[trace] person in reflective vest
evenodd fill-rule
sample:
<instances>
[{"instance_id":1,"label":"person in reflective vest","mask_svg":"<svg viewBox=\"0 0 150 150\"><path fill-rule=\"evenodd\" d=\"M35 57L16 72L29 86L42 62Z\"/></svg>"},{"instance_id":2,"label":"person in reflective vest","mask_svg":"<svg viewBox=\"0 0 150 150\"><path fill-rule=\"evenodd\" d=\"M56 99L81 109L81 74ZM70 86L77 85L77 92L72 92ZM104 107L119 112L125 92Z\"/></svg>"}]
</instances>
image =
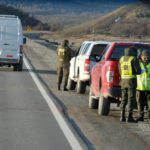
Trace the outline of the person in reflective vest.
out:
<instances>
[{"instance_id":1,"label":"person in reflective vest","mask_svg":"<svg viewBox=\"0 0 150 150\"><path fill-rule=\"evenodd\" d=\"M136 102L136 90L137 82L136 75L141 73L141 71L138 59L136 58L137 54L137 49L134 47L128 47L130 48L125 48L124 52L124 56L121 57L119 61L119 70L121 78L120 84L121 86L121 105L120 103L121 116L120 121L135 122L137 121L132 118L133 111L133 107ZM128 113L127 120L125 114L126 106L128 104Z\"/></svg>"},{"instance_id":2,"label":"person in reflective vest","mask_svg":"<svg viewBox=\"0 0 150 150\"><path fill-rule=\"evenodd\" d=\"M147 116L149 121L150 119L150 52L147 50L143 50L141 56L140 66L142 71L141 70L141 75L137 75L137 87L136 96L138 111L139 117L138 115L137 121L144 121L144 107L147 106Z\"/></svg>"},{"instance_id":3,"label":"person in reflective vest","mask_svg":"<svg viewBox=\"0 0 150 150\"><path fill-rule=\"evenodd\" d=\"M67 86L68 77L69 73L70 60L72 56L73 53L71 48L69 48L68 43L69 45L69 41L68 40L64 40L60 46L58 47L56 51L58 56L57 69L57 76L58 74L57 78L58 90L62 89L61 88L61 84L63 79L63 90L66 91L68 90L66 86Z\"/></svg>"}]
</instances>

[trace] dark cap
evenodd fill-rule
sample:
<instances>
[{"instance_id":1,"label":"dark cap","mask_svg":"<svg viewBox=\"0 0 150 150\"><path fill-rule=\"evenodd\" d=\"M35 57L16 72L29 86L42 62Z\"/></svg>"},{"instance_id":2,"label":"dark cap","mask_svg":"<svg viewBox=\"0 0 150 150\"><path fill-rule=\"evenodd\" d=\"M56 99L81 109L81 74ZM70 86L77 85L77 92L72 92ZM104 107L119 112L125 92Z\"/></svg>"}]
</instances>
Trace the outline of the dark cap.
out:
<instances>
[{"instance_id":1,"label":"dark cap","mask_svg":"<svg viewBox=\"0 0 150 150\"><path fill-rule=\"evenodd\" d=\"M150 57L150 54L148 50L143 50L141 55L146 57Z\"/></svg>"},{"instance_id":2,"label":"dark cap","mask_svg":"<svg viewBox=\"0 0 150 150\"><path fill-rule=\"evenodd\" d=\"M65 39L62 43L62 45L66 45L70 42L69 41Z\"/></svg>"}]
</instances>

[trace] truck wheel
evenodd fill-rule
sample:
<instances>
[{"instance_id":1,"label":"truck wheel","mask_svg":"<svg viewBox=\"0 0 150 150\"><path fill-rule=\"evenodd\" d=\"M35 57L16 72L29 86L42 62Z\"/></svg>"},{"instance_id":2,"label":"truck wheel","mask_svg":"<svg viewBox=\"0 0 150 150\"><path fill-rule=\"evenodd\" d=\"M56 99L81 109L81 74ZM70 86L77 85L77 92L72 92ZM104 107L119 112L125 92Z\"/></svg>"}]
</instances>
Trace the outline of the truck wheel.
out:
<instances>
[{"instance_id":1,"label":"truck wheel","mask_svg":"<svg viewBox=\"0 0 150 150\"><path fill-rule=\"evenodd\" d=\"M86 87L86 83L81 81L80 80L78 77L77 86L77 93L85 93Z\"/></svg>"},{"instance_id":2,"label":"truck wheel","mask_svg":"<svg viewBox=\"0 0 150 150\"><path fill-rule=\"evenodd\" d=\"M92 85L90 85L89 98L89 107L90 109L94 109L98 108L98 100L94 98L93 98Z\"/></svg>"},{"instance_id":3,"label":"truck wheel","mask_svg":"<svg viewBox=\"0 0 150 150\"><path fill-rule=\"evenodd\" d=\"M102 89L100 89L100 95L99 99L98 112L99 115L108 115L110 108L110 102L108 98L104 98L102 91Z\"/></svg>"},{"instance_id":4,"label":"truck wheel","mask_svg":"<svg viewBox=\"0 0 150 150\"><path fill-rule=\"evenodd\" d=\"M75 83L72 79L68 78L68 82L67 86L69 90L74 90L76 86L76 81Z\"/></svg>"}]
</instances>

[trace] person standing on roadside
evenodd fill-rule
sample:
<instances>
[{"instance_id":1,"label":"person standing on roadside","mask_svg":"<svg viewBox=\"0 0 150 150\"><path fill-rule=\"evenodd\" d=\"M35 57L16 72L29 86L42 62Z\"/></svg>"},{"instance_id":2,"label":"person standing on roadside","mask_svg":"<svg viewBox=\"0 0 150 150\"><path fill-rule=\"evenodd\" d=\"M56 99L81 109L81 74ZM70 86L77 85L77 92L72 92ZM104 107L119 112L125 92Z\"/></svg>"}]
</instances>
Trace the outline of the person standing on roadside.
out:
<instances>
[{"instance_id":1,"label":"person standing on roadside","mask_svg":"<svg viewBox=\"0 0 150 150\"><path fill-rule=\"evenodd\" d=\"M129 47L124 50L124 56L121 57L119 61L119 70L121 77L121 84L120 82L121 88L121 97L122 99L120 107L121 112L121 116L120 121L125 122L125 121L130 122L136 122L136 120L134 120L132 114L133 116L133 107L136 101L136 94L137 80L136 75L140 74L141 73L141 69L139 63L139 61L136 56L137 56L137 49L134 47ZM127 121L126 118L125 113L126 107L127 103L128 105L128 112Z\"/></svg>"},{"instance_id":2,"label":"person standing on roadside","mask_svg":"<svg viewBox=\"0 0 150 150\"><path fill-rule=\"evenodd\" d=\"M137 75L137 87L136 96L138 111L138 115L139 115L137 119L137 121L144 121L144 108L146 105L147 103L147 117L150 122L150 52L147 50L143 50L141 56L140 66L141 68L141 74L139 75Z\"/></svg>"},{"instance_id":3,"label":"person standing on roadside","mask_svg":"<svg viewBox=\"0 0 150 150\"><path fill-rule=\"evenodd\" d=\"M70 60L72 56L72 51L69 47L69 45L68 47L69 42L68 40L64 40L60 46L58 47L56 51L58 56L57 69L57 76L58 74L57 78L58 90L62 89L61 88L61 84L63 79L63 90L65 91L69 90L66 88L68 79L69 72Z\"/></svg>"}]
</instances>

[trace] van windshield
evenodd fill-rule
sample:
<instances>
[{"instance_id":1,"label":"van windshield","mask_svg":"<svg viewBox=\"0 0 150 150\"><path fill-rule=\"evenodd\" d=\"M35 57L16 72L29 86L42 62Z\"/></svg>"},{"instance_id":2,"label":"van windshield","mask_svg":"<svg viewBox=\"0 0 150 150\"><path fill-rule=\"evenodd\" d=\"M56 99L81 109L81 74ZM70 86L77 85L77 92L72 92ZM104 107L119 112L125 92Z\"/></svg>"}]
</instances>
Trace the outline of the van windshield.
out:
<instances>
[{"instance_id":1,"label":"van windshield","mask_svg":"<svg viewBox=\"0 0 150 150\"><path fill-rule=\"evenodd\" d=\"M7 40L18 40L18 31L17 27L14 27L10 26L12 27L6 26L5 29L4 33L3 36L4 34L4 39Z\"/></svg>"}]
</instances>

